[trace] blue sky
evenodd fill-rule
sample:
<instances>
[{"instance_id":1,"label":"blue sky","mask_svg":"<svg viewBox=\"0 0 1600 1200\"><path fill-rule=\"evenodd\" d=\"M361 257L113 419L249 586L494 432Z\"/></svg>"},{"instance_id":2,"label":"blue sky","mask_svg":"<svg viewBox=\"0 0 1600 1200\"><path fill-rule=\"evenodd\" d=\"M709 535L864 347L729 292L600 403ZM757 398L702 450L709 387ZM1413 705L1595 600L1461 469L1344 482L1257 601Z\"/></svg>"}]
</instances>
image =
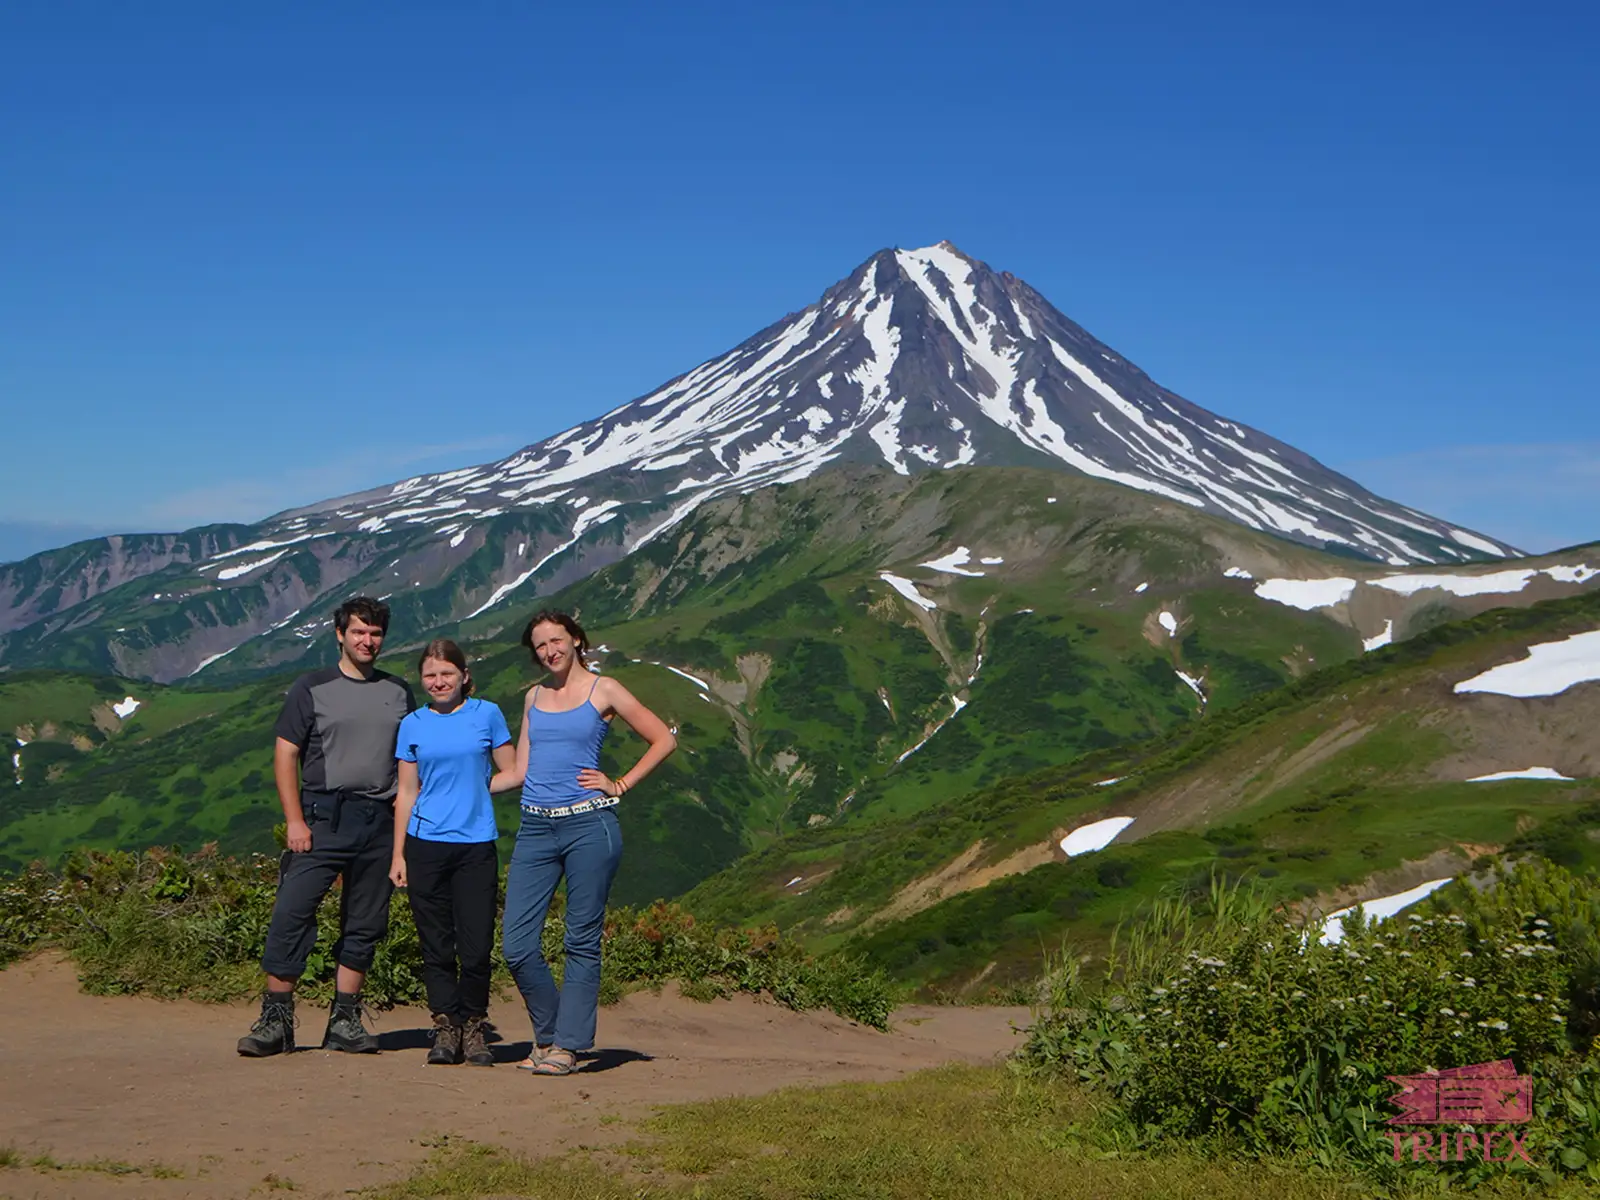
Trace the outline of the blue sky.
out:
<instances>
[{"instance_id":1,"label":"blue sky","mask_svg":"<svg viewBox=\"0 0 1600 1200\"><path fill-rule=\"evenodd\" d=\"M581 12L519 4L125 5L58 2L0 7L0 430L0 556L90 529L159 529L250 517L431 469L487 460L635 397L806 303L876 250L943 239L1032 283L1066 313L1188 399L1281 437L1385 494L1536 550L1600 537L1600 189L1596 6L1168 4L589 5Z\"/></svg>"}]
</instances>

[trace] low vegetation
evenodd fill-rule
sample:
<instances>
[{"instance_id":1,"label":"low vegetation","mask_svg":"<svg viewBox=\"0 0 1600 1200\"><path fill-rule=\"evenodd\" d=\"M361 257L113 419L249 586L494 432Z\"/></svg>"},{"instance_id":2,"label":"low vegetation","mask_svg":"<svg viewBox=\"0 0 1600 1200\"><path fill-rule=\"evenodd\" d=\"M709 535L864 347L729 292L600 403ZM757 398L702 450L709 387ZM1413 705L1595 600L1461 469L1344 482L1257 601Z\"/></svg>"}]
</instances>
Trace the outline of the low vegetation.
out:
<instances>
[{"instance_id":1,"label":"low vegetation","mask_svg":"<svg viewBox=\"0 0 1600 1200\"><path fill-rule=\"evenodd\" d=\"M1417 1171L1475 1184L1508 1172L1547 1182L1562 1174L1600 1181L1600 1060L1592 1051L1600 1019L1600 883L1551 865L1524 863L1490 889L1450 888L1432 905L1381 923L1348 918L1342 942L1323 944L1317 931L1247 890L1219 884L1207 905L1161 904L1122 932L1101 979L1086 978L1073 957L1064 957L1045 982L1046 999L1020 1061L1033 1076L1074 1079L1108 1102L1101 1115L1131 1146L1206 1145L1264 1160L1288 1159L1329 1168L1353 1165L1390 1184ZM1412 1163L1395 1147L1386 1123L1397 1087L1386 1078L1509 1058L1534 1079L1534 1114L1525 1132L1526 1161Z\"/></svg>"},{"instance_id":2,"label":"low vegetation","mask_svg":"<svg viewBox=\"0 0 1600 1200\"><path fill-rule=\"evenodd\" d=\"M215 1001L247 996L260 986L259 963L276 886L277 862L264 856L236 860L206 849L191 856L154 848L142 853L85 851L70 855L58 871L38 865L0 882L0 965L36 948L57 947L72 957L85 989L98 994L145 994ZM893 997L882 974L840 954L813 956L772 928L749 930L705 925L673 905L659 903L643 909L611 908L606 922L601 1000L614 1001L630 988L677 982L687 994L703 1000L736 992L765 993L795 1009L824 1008L877 1028L885 1028ZM391 928L367 977L366 998L377 1008L415 1002L423 998L420 953L408 903L398 894L391 910ZM304 980L305 995L324 999L331 994L338 907L332 900L321 907L318 943ZM560 896L545 931L545 952L557 972L563 959ZM496 978L505 986L510 978L496 948Z\"/></svg>"},{"instance_id":3,"label":"low vegetation","mask_svg":"<svg viewBox=\"0 0 1600 1200\"><path fill-rule=\"evenodd\" d=\"M1107 1119L1105 1100L1058 1076L1020 1076L1003 1068L949 1067L886 1084L849 1084L671 1107L644 1124L641 1137L612 1152L583 1152L535 1160L482 1144L444 1140L424 1167L408 1179L367 1193L375 1200L519 1196L537 1200L640 1200L824 1197L833 1200L952 1200L1083 1196L1106 1200L1158 1197L1169 1200L1343 1200L1382 1195L1397 1200L1440 1195L1442 1179L1420 1170L1383 1186L1347 1164L1323 1167L1286 1157L1248 1158L1219 1143L1138 1144ZM1475 1194L1486 1199L1536 1194L1557 1199L1593 1194L1578 1179L1542 1180L1502 1172L1484 1179Z\"/></svg>"}]
</instances>

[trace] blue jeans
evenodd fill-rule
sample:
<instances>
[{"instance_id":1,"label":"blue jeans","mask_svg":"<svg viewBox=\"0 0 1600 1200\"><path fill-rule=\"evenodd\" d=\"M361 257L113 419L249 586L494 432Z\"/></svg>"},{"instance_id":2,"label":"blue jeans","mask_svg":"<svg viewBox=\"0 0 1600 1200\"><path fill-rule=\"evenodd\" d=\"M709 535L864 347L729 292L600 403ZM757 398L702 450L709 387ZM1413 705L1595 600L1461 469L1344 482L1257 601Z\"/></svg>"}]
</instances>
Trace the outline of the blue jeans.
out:
<instances>
[{"instance_id":1,"label":"blue jeans","mask_svg":"<svg viewBox=\"0 0 1600 1200\"><path fill-rule=\"evenodd\" d=\"M503 951L528 1010L538 1045L554 1045L576 1052L594 1047L601 967L601 942L607 897L621 857L622 837L615 811L609 808L561 817L548 817L524 811L508 870L503 927ZM564 978L559 990L542 952L542 935L551 899L563 874L567 880Z\"/></svg>"}]
</instances>

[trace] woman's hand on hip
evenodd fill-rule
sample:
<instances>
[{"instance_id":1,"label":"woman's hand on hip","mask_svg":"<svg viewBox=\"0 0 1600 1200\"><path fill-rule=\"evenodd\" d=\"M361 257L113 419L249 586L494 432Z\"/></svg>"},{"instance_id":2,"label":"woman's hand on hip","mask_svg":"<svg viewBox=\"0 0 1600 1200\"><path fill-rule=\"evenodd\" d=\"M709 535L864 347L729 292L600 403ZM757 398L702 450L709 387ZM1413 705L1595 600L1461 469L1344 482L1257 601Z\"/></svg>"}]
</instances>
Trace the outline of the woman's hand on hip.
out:
<instances>
[{"instance_id":1,"label":"woman's hand on hip","mask_svg":"<svg viewBox=\"0 0 1600 1200\"><path fill-rule=\"evenodd\" d=\"M576 777L577 784L584 789L598 791L610 797L615 797L621 794L621 787L603 772L597 769L586 768L579 771Z\"/></svg>"}]
</instances>

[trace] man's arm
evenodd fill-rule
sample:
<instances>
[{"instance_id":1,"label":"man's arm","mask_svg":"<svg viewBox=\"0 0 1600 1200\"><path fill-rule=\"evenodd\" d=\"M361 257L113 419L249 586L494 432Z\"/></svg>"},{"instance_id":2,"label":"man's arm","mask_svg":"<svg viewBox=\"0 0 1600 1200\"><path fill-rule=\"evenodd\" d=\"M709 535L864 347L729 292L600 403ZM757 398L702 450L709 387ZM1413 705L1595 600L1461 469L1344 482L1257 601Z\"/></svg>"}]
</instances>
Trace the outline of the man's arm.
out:
<instances>
[{"instance_id":1,"label":"man's arm","mask_svg":"<svg viewBox=\"0 0 1600 1200\"><path fill-rule=\"evenodd\" d=\"M305 852L311 849L311 833L303 812L300 795L300 766L301 748L294 742L278 736L274 749L274 776L279 798L287 823L287 847L292 852Z\"/></svg>"}]
</instances>

